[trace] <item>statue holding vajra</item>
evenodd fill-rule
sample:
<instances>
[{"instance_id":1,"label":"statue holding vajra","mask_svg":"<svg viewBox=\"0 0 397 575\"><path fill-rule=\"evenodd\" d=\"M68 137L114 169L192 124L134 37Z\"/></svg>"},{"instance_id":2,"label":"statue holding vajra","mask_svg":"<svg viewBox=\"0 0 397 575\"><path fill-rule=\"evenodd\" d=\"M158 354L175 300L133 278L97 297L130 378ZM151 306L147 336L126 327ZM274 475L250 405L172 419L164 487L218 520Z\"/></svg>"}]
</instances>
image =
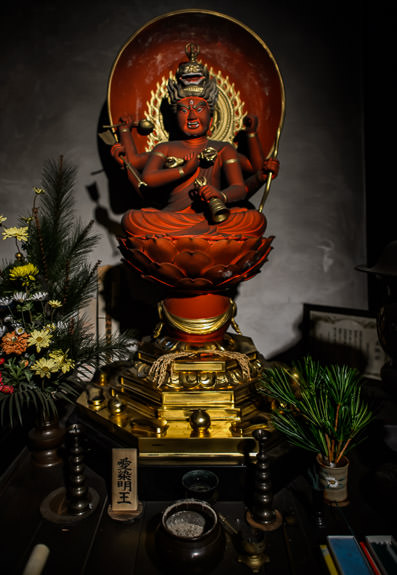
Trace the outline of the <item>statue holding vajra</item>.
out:
<instances>
[{"instance_id":1,"label":"statue holding vajra","mask_svg":"<svg viewBox=\"0 0 397 575\"><path fill-rule=\"evenodd\" d=\"M123 237L119 238L121 250L127 262L145 278L172 289L158 307L161 320L165 317L172 337L191 341L220 341L230 323L234 324L235 306L229 289L257 274L270 252L273 237L264 237L266 219L261 209L255 209L248 199L266 183L267 192L271 181L278 173L279 164L276 158L278 131L272 151L265 157L258 133L258 118L252 114L240 115L239 135L244 141L243 148L234 141L233 103L238 99L231 95L227 113L218 100L225 97L224 89L218 86L219 76L211 75L206 65L198 60L199 47L191 41L185 46L186 60L180 63L174 75L170 73L163 96L158 98L158 107L151 110L162 117L156 129L163 128L163 138L142 149L142 133L151 134L151 117L139 121L131 114L119 113L119 123L111 127L118 129L118 141L111 148L112 155L127 172L129 180L142 200L142 208L129 210L122 218ZM213 131L218 134L223 112L230 127L227 138L211 137ZM112 94L116 101L122 85L119 80L113 78L111 84L120 88Z\"/></svg>"},{"instance_id":2,"label":"statue holding vajra","mask_svg":"<svg viewBox=\"0 0 397 575\"><path fill-rule=\"evenodd\" d=\"M185 49L189 60L180 64L175 77L168 80L168 95L170 110L175 120L170 141L160 143L149 152L137 153L133 138L132 131L136 123L131 116L122 117L119 127L119 142L112 147L112 154L120 164L127 167L130 181L144 196L147 191L160 204L161 209L150 207L128 212L123 219L123 227L127 237L151 234L189 235L241 233L261 237L266 227L265 217L257 211L249 208L246 200L261 187L266 180L278 174L278 161L274 159L265 159L260 142L256 134L257 118L248 114L245 119L248 156L240 154L231 143L209 139L218 92L215 78L210 78L207 68L197 61L198 47L189 43Z\"/></svg>"}]
</instances>

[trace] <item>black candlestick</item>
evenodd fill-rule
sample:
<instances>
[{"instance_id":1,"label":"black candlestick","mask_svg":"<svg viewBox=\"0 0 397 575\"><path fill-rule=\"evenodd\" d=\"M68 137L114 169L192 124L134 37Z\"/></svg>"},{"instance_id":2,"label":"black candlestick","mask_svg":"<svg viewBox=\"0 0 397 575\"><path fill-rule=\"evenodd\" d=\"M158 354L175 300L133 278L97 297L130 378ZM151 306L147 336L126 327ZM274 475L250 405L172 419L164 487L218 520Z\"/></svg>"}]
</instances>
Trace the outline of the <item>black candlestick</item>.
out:
<instances>
[{"instance_id":1,"label":"black candlestick","mask_svg":"<svg viewBox=\"0 0 397 575\"><path fill-rule=\"evenodd\" d=\"M69 512L73 515L82 515L90 511L91 507L89 492L86 482L84 459L84 451L82 445L82 429L78 424L74 424L67 429L68 451L69 455L68 460L67 493L67 501Z\"/></svg>"},{"instance_id":2,"label":"black candlestick","mask_svg":"<svg viewBox=\"0 0 397 575\"><path fill-rule=\"evenodd\" d=\"M253 526L263 530L273 530L278 528L282 523L282 517L279 511L272 507L273 497L269 459L266 453L266 442L270 437L270 433L264 429L258 429L253 432L254 437L258 443L258 449L254 481L254 489L251 509L247 514L247 521Z\"/></svg>"},{"instance_id":3,"label":"black candlestick","mask_svg":"<svg viewBox=\"0 0 397 575\"><path fill-rule=\"evenodd\" d=\"M41 503L40 510L43 517L52 522L60 524L72 524L89 516L97 507L99 500L99 495L95 489L88 488L86 484L86 480L84 460L84 450L82 444L82 428L77 424L73 424L66 431L67 461L65 468L65 486L52 491Z\"/></svg>"}]
</instances>

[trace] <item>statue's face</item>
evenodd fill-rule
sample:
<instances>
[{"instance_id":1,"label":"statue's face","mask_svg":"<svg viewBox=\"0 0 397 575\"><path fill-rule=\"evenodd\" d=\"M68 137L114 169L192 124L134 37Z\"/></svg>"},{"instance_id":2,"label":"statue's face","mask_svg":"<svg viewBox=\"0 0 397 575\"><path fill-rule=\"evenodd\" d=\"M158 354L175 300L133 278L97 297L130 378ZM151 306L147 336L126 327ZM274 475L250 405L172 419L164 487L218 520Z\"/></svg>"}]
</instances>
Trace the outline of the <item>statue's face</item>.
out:
<instances>
[{"instance_id":1,"label":"statue's face","mask_svg":"<svg viewBox=\"0 0 397 575\"><path fill-rule=\"evenodd\" d=\"M211 115L210 108L207 101L205 99L197 97L189 97L178 100L176 113L178 126L183 133L189 138L199 137L207 134L211 120Z\"/></svg>"}]
</instances>

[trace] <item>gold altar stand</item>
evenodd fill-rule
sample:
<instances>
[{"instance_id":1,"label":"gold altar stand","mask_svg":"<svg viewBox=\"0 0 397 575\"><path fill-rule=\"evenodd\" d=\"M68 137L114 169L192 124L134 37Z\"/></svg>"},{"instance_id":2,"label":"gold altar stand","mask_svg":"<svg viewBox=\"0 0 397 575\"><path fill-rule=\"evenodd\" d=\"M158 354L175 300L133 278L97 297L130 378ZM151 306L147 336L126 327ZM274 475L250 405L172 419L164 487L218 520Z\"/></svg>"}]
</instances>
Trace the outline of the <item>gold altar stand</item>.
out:
<instances>
[{"instance_id":1,"label":"gold altar stand","mask_svg":"<svg viewBox=\"0 0 397 575\"><path fill-rule=\"evenodd\" d=\"M168 337L147 340L141 343L133 361L128 366L112 365L103 371L97 381L88 387L78 400L79 407L94 421L128 444L138 447L141 461L166 460L195 460L213 462L240 462L256 453L256 443L251 434L258 427L271 430L267 408L263 397L258 394L255 387L260 373L266 362L256 349L251 339L242 335L227 334L221 343L196 346L172 340Z\"/></svg>"}]
</instances>

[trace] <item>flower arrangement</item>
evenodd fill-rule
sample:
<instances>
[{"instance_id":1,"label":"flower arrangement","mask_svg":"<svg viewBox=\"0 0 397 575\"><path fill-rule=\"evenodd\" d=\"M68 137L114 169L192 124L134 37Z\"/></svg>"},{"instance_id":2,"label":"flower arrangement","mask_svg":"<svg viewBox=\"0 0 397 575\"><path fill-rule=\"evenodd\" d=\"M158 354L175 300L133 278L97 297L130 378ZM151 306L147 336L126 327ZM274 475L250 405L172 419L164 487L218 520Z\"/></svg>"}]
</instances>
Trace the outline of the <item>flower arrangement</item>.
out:
<instances>
[{"instance_id":1,"label":"flower arrangement","mask_svg":"<svg viewBox=\"0 0 397 575\"><path fill-rule=\"evenodd\" d=\"M4 265L0 270L0 423L14 425L16 421L23 423L25 410L33 410L34 414L50 416L56 414L58 399L73 401L82 390L82 382L90 377L101 361L123 357L126 352L126 339L119 335L110 343L97 337L89 327L83 309L97 289L97 264L88 263L87 258L98 239L91 231L92 223L83 226L75 217L73 211L73 188L76 170L60 158L59 162L50 161L44 169L42 187L33 187L33 207L27 218L20 218L20 226L6 227L6 216L0 216L3 240L15 242L16 250L15 260Z\"/></svg>"},{"instance_id":2,"label":"flower arrangement","mask_svg":"<svg viewBox=\"0 0 397 575\"><path fill-rule=\"evenodd\" d=\"M320 454L324 463L328 465L338 465L342 459L363 437L363 432L372 419L372 414L367 403L361 397L362 377L356 369L345 365L337 365L323 366L310 356L305 356L302 361L293 363L291 367L277 365L264 370L259 385L259 391L274 400L271 418L275 428L285 436L291 444Z\"/></svg>"}]
</instances>

